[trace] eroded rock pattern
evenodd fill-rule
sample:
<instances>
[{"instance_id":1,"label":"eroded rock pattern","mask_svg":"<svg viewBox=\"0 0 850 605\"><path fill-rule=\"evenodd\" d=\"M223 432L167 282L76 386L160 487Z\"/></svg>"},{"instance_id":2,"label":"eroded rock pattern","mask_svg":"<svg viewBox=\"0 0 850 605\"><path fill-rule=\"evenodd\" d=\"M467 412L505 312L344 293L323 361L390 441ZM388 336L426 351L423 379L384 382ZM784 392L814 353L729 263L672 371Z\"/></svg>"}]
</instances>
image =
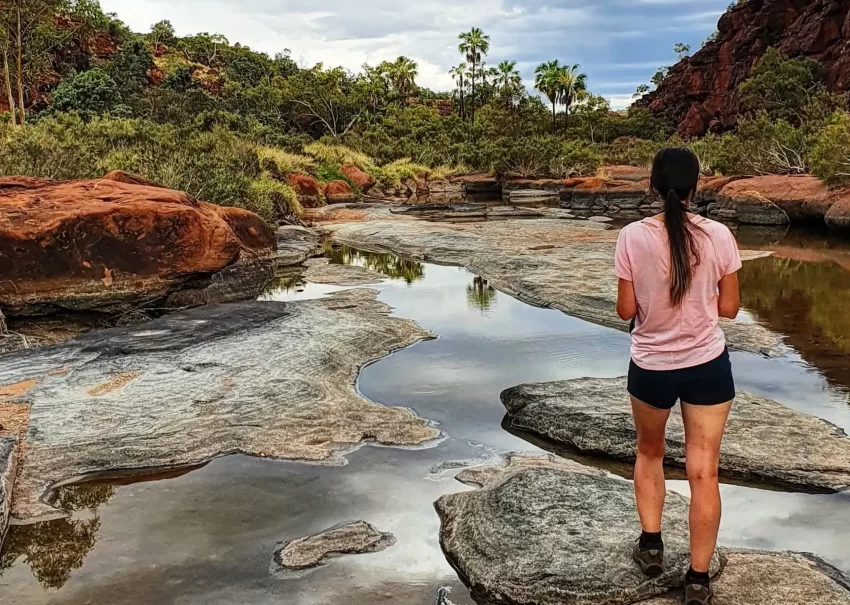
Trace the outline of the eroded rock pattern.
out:
<instances>
[{"instance_id":1,"label":"eroded rock pattern","mask_svg":"<svg viewBox=\"0 0 850 605\"><path fill-rule=\"evenodd\" d=\"M274 575L282 579L299 576L342 556L380 552L394 545L397 539L391 534L381 532L370 524L363 521L357 521L338 525L315 535L295 539L280 544L273 555L270 571Z\"/></svg>"},{"instance_id":2,"label":"eroded rock pattern","mask_svg":"<svg viewBox=\"0 0 850 605\"><path fill-rule=\"evenodd\" d=\"M21 471L15 487L13 514L21 520L58 512L40 499L53 482L96 471L186 465L233 452L315 462L342 463L341 454L367 440L394 446L414 446L439 438L439 431L407 409L385 407L366 401L356 394L354 384L358 367L431 335L408 320L388 317L388 307L376 301L373 290L353 290L321 300L297 303L255 302L213 306L172 314L138 327L95 332L63 345L0 357L0 386L35 379L38 384L8 402L30 404L30 416Z\"/></svg>"},{"instance_id":3,"label":"eroded rock pattern","mask_svg":"<svg viewBox=\"0 0 850 605\"><path fill-rule=\"evenodd\" d=\"M667 568L664 574L654 579L646 578L631 558L634 542L640 533L640 525L634 505L633 486L628 482L606 476L599 471L564 461L510 457L504 466L464 471L458 478L484 485L480 490L444 496L435 504L441 519L441 544L448 558L474 593L495 605L562 605L567 604L624 605L663 593L680 583L689 563L687 516L688 501L678 494L668 493L664 521Z\"/></svg>"},{"instance_id":4,"label":"eroded rock pattern","mask_svg":"<svg viewBox=\"0 0 850 605\"><path fill-rule=\"evenodd\" d=\"M460 265L488 280L492 286L531 304L554 308L588 321L624 330L628 327L615 313L617 280L614 271L614 251L618 234L605 226L583 221L553 220L509 220L450 225L408 220L378 221L328 225L334 239L341 243L368 249L390 251L401 255L431 262ZM724 321L722 325L732 348L767 355L778 355L783 349L781 337L754 323ZM744 253L745 259L759 256Z\"/></svg>"},{"instance_id":5,"label":"eroded rock pattern","mask_svg":"<svg viewBox=\"0 0 850 605\"><path fill-rule=\"evenodd\" d=\"M0 438L0 547L1 549L10 518L12 492L17 468L18 453L16 440L9 438Z\"/></svg>"},{"instance_id":6,"label":"eroded rock pattern","mask_svg":"<svg viewBox=\"0 0 850 605\"><path fill-rule=\"evenodd\" d=\"M841 491L850 489L850 441L843 430L818 418L795 411L774 401L746 393L739 393L728 422L721 453L720 467L723 474L733 478L763 481L805 490ZM635 459L636 434L625 379L586 379L523 385L506 390L501 396L511 418L512 426L538 434L586 453L630 461ZM667 429L667 463L679 467L685 467L684 430L679 406L673 410Z\"/></svg>"}]
</instances>

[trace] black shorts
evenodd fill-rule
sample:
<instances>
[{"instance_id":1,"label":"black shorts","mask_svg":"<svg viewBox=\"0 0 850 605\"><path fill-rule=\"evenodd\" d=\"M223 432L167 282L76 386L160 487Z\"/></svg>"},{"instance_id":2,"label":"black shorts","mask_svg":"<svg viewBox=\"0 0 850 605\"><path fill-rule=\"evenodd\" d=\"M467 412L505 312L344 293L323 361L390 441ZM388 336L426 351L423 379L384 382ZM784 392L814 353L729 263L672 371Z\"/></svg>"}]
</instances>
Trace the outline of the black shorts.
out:
<instances>
[{"instance_id":1,"label":"black shorts","mask_svg":"<svg viewBox=\"0 0 850 605\"><path fill-rule=\"evenodd\" d=\"M642 369L632 361L630 365L628 380L628 391L633 397L658 409L673 409L678 399L687 404L706 406L718 405L732 401L736 394L729 353L726 349L720 356L709 362L693 367L675 370L655 371Z\"/></svg>"}]
</instances>

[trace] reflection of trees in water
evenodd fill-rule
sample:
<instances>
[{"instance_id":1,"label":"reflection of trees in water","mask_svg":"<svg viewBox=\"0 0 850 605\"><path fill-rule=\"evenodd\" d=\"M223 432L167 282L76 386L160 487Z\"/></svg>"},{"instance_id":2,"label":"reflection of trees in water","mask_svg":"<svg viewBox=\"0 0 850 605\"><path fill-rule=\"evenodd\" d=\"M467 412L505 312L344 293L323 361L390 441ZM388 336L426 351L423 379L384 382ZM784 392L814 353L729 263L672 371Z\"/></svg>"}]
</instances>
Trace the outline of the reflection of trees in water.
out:
<instances>
[{"instance_id":1,"label":"reflection of trees in water","mask_svg":"<svg viewBox=\"0 0 850 605\"><path fill-rule=\"evenodd\" d=\"M61 588L69 579L73 571L81 567L85 558L95 545L101 522L96 512L97 508L108 501L115 494L115 487L107 484L83 484L59 488L53 495L52 504L67 512L90 510L93 517L83 520L62 519L23 526L11 526L3 546L3 551L0 555L0 575L22 556L37 580L46 588Z\"/></svg>"},{"instance_id":2,"label":"reflection of trees in water","mask_svg":"<svg viewBox=\"0 0 850 605\"><path fill-rule=\"evenodd\" d=\"M850 273L836 264L827 262L806 262L772 257L745 263L740 273L743 306L757 315L758 319L774 330L786 335L790 344L811 363L821 369L829 380L850 388L850 369L846 361L850 351L850 312L846 303L850 298Z\"/></svg>"},{"instance_id":3,"label":"reflection of trees in water","mask_svg":"<svg viewBox=\"0 0 850 605\"><path fill-rule=\"evenodd\" d=\"M345 246L340 247L326 246L325 253L332 263L338 264L363 266L371 270L395 279L403 279L407 284L411 284L424 278L424 267L422 263L403 259L395 255L387 253L377 253L361 251Z\"/></svg>"},{"instance_id":4,"label":"reflection of trees in water","mask_svg":"<svg viewBox=\"0 0 850 605\"><path fill-rule=\"evenodd\" d=\"M489 285L488 281L482 277L476 276L471 284L467 288L467 297L470 307L477 309L483 312L490 310L494 305L496 299L497 293L496 289Z\"/></svg>"}]
</instances>

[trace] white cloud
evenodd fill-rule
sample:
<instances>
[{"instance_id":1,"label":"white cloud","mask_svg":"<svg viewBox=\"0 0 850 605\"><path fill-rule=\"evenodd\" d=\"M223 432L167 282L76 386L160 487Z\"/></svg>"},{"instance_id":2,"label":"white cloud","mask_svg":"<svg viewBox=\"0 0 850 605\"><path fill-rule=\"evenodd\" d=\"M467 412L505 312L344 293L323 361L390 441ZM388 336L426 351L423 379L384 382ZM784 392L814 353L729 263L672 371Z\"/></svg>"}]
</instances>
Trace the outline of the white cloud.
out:
<instances>
[{"instance_id":1,"label":"white cloud","mask_svg":"<svg viewBox=\"0 0 850 605\"><path fill-rule=\"evenodd\" d=\"M632 105L635 99L634 99L632 94L612 94L608 95L604 95L611 105L612 110L617 111L626 109Z\"/></svg>"}]
</instances>

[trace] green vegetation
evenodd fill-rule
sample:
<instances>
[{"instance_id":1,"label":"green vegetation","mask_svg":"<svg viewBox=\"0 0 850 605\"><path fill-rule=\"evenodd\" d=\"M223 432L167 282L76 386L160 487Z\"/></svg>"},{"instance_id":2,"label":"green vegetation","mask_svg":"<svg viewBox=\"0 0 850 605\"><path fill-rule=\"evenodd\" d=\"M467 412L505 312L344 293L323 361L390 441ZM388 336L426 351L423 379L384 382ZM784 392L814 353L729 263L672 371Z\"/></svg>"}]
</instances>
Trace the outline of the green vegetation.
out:
<instances>
[{"instance_id":1,"label":"green vegetation","mask_svg":"<svg viewBox=\"0 0 850 605\"><path fill-rule=\"evenodd\" d=\"M535 85L546 101L526 90L514 60L488 66L491 38L477 27L458 36L462 63L451 70L457 88L441 94L417 86L418 66L409 57L365 67L358 73L323 65L299 68L286 49L272 57L208 32L179 38L167 20L154 24L148 34L133 33L113 15L104 15L95 0L10 0L0 20L0 90L4 107L10 108L0 127L0 172L66 179L98 177L110 169L127 170L215 203L251 208L270 221L299 213L300 206L286 179L293 173L308 173L323 182L342 178L342 166L352 164L375 177L379 187L391 189L410 178L439 178L468 171L490 171L501 176L535 178L591 175L603 164L647 165L659 147L680 141L672 136L676 128L639 107L614 113L605 99L592 93L579 66L552 60L537 67ZM741 87L742 114L739 131L688 142L701 157L705 173L745 174L814 172L831 184L846 183L848 178L846 98L826 93L821 66L807 60L790 60L770 50ZM683 57L691 50L681 43L674 51ZM655 78L660 83L667 70L662 67Z\"/></svg>"}]
</instances>

